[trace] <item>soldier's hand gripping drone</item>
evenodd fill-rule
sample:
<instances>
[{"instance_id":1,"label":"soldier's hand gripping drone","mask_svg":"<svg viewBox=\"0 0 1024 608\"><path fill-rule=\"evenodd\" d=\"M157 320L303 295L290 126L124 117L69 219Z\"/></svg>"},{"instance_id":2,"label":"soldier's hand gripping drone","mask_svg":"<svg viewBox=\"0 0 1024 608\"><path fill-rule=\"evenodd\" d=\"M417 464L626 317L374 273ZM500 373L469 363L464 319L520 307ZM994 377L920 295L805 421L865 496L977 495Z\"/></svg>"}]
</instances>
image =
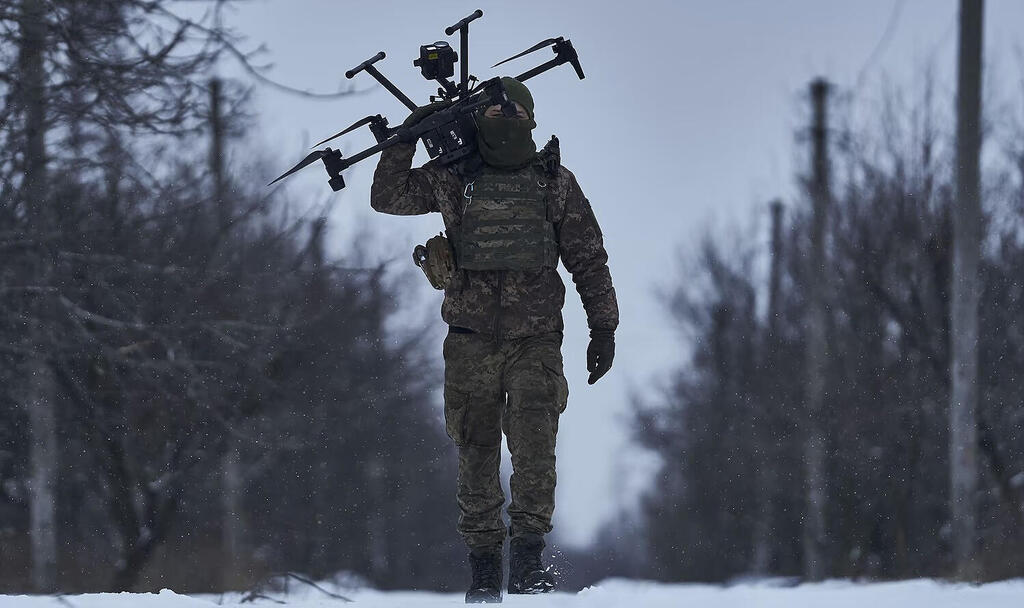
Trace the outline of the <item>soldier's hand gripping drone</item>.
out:
<instances>
[{"instance_id":1,"label":"soldier's hand gripping drone","mask_svg":"<svg viewBox=\"0 0 1024 608\"><path fill-rule=\"evenodd\" d=\"M315 147L367 125L378 144L345 158L340 151L329 147L314 151L292 168L268 184L272 184L318 161L322 161L330 178L328 183L335 192L345 187L342 171L357 163L399 143L422 141L430 157L447 166L455 165L473 154L477 149L476 126L472 116L478 109L499 105L506 117L515 116L516 110L499 78L479 81L468 73L468 24L484 14L479 10L444 30L447 36L459 31L461 58L444 40L420 46L420 57L413 62L426 79L435 81L441 85L432 101L441 101L440 109L412 125L389 127L387 118L379 114L365 117L340 132L317 143ZM554 58L516 77L521 82L565 63L571 63L580 79L585 77L571 41L558 37L546 40L492 67L550 46L555 54ZM383 51L346 72L348 79L365 70L409 109L415 111L419 107L373 66L386 57ZM453 80L455 62L460 62L460 82L456 84Z\"/></svg>"}]
</instances>

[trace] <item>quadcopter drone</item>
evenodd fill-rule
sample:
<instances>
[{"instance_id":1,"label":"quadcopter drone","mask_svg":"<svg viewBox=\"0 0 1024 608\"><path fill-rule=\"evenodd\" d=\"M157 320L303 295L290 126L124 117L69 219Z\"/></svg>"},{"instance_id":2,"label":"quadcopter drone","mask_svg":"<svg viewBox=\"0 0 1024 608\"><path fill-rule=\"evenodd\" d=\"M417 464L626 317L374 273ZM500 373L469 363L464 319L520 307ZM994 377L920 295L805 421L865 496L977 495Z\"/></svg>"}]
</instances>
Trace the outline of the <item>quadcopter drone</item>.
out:
<instances>
[{"instance_id":1,"label":"quadcopter drone","mask_svg":"<svg viewBox=\"0 0 1024 608\"><path fill-rule=\"evenodd\" d=\"M516 112L499 77L481 81L468 73L468 24L484 14L480 9L444 30L449 37L458 30L460 37L460 52L456 53L447 42L440 41L420 46L420 55L413 63L427 80L435 81L440 85L437 96L431 96L431 101L444 102L442 108L410 127L390 127L387 118L379 114L365 117L340 132L317 143L317 147L364 126L368 126L378 144L345 158L340 151L329 147L312 152L292 168L267 185L272 184L320 160L324 163L332 190L338 191L346 187L341 171L396 144L422 141L430 157L447 166L454 165L476 152L476 126L472 116L478 109L498 105L505 116L514 116ZM580 80L585 77L576 52L570 40L559 37L545 40L526 50L496 64L492 68L550 46L556 57L515 77L522 82L565 63L571 64ZM410 110L416 110L418 106L373 66L386 57L382 51L344 73L349 80L362 71L368 73ZM460 82L452 81L456 61L460 63Z\"/></svg>"}]
</instances>

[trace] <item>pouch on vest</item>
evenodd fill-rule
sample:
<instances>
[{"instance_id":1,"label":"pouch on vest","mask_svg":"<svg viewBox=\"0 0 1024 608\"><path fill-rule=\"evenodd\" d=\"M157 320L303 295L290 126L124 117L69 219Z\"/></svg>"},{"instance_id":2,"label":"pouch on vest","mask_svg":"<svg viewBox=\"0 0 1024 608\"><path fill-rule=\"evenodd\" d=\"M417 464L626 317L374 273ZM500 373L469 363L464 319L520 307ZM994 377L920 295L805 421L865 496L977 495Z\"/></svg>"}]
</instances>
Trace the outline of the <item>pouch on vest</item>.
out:
<instances>
[{"instance_id":1,"label":"pouch on vest","mask_svg":"<svg viewBox=\"0 0 1024 608\"><path fill-rule=\"evenodd\" d=\"M428 240L425 245L417 245L414 249L413 255L414 263L421 268L432 287L439 290L444 289L450 284L455 268L455 260L450 242L442 233Z\"/></svg>"}]
</instances>

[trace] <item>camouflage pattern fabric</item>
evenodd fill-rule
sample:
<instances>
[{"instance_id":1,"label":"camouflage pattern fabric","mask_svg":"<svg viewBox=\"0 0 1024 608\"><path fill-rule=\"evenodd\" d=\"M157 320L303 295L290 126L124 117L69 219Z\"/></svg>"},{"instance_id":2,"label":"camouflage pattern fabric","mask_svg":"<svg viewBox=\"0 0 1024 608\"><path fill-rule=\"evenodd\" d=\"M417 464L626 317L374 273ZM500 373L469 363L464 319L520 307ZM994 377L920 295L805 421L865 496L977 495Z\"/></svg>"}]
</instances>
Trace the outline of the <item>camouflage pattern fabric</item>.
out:
<instances>
[{"instance_id":1,"label":"camouflage pattern fabric","mask_svg":"<svg viewBox=\"0 0 1024 608\"><path fill-rule=\"evenodd\" d=\"M518 338L564 329L561 312L564 302L564 285L555 267L525 270L477 270L457 269L445 293L441 314L446 323L505 338ZM559 258L572 277L586 312L590 329L614 330L618 324L618 310L601 231L590 205L572 173L563 166L558 166L557 192L552 201L552 218L558 242ZM383 151L377 166L371 191L371 207L380 212L399 215L411 215L440 212L448 234L456 234L461 224L466 183L434 160L419 168L411 168L415 144L400 144ZM530 165L516 171L536 176L536 167Z\"/></svg>"},{"instance_id":2,"label":"camouflage pattern fabric","mask_svg":"<svg viewBox=\"0 0 1024 608\"><path fill-rule=\"evenodd\" d=\"M459 448L457 498L460 514L458 529L470 548L500 545L506 533L500 512L505 499L500 483L499 470L502 431L506 435L514 469L510 482L512 501L508 510L513 533L550 533L556 480L555 447L559 416L567 408L568 386L563 371L561 351L562 333L555 331L524 338L501 340L483 334L450 332L444 342L445 374L445 415L447 432Z\"/></svg>"},{"instance_id":3,"label":"camouflage pattern fabric","mask_svg":"<svg viewBox=\"0 0 1024 608\"><path fill-rule=\"evenodd\" d=\"M539 166L532 172L517 171L485 170L466 185L464 192L465 203L458 235L453 241L457 253L458 267L473 270L529 270L544 267L557 267L558 260L557 243L551 218L548 189L555 186Z\"/></svg>"},{"instance_id":4,"label":"camouflage pattern fabric","mask_svg":"<svg viewBox=\"0 0 1024 608\"><path fill-rule=\"evenodd\" d=\"M551 530L555 482L555 443L559 417L567 405L568 386L563 373L561 350L565 287L555 267L545 266L527 269L457 269L446 289L441 315L450 326L471 332L451 331L444 342L446 429L459 449L458 500L460 511L459 530L470 547L497 546L507 534L500 515L504 497L499 480L501 432L505 432L513 459L509 516L514 534L545 534ZM572 173L557 164L558 175L550 182L557 191L548 191L547 220L554 228L558 256L574 280L591 328L613 333L618 324L618 311L601 232L591 208ZM432 160L418 170L411 168L415 144L397 145L381 153L371 191L371 206L378 211L401 216L440 212L448 234L458 234L464 214L466 181ZM537 166L531 165L510 171L506 183L537 178Z\"/></svg>"}]
</instances>

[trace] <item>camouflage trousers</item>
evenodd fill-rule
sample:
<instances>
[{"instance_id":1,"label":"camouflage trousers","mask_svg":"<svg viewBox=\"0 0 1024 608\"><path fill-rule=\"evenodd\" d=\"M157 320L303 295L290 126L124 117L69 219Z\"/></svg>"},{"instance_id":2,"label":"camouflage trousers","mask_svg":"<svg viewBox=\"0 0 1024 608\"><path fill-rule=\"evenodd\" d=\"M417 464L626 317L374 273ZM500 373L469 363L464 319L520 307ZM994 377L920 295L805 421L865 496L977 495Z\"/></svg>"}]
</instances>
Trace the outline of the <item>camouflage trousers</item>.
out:
<instances>
[{"instance_id":1,"label":"camouflage trousers","mask_svg":"<svg viewBox=\"0 0 1024 608\"><path fill-rule=\"evenodd\" d=\"M476 333L449 333L444 342L445 378L444 395L447 432L458 448L457 500L460 512L458 530L470 547L501 544L506 531L500 514L505 500L499 477L501 438L504 431L512 458L513 472L510 482L512 500L508 510L512 531L543 534L550 532L556 480L555 447L559 416L567 405L568 387L563 371L561 351L562 332L556 331L528 337L498 341L492 336Z\"/></svg>"}]
</instances>

